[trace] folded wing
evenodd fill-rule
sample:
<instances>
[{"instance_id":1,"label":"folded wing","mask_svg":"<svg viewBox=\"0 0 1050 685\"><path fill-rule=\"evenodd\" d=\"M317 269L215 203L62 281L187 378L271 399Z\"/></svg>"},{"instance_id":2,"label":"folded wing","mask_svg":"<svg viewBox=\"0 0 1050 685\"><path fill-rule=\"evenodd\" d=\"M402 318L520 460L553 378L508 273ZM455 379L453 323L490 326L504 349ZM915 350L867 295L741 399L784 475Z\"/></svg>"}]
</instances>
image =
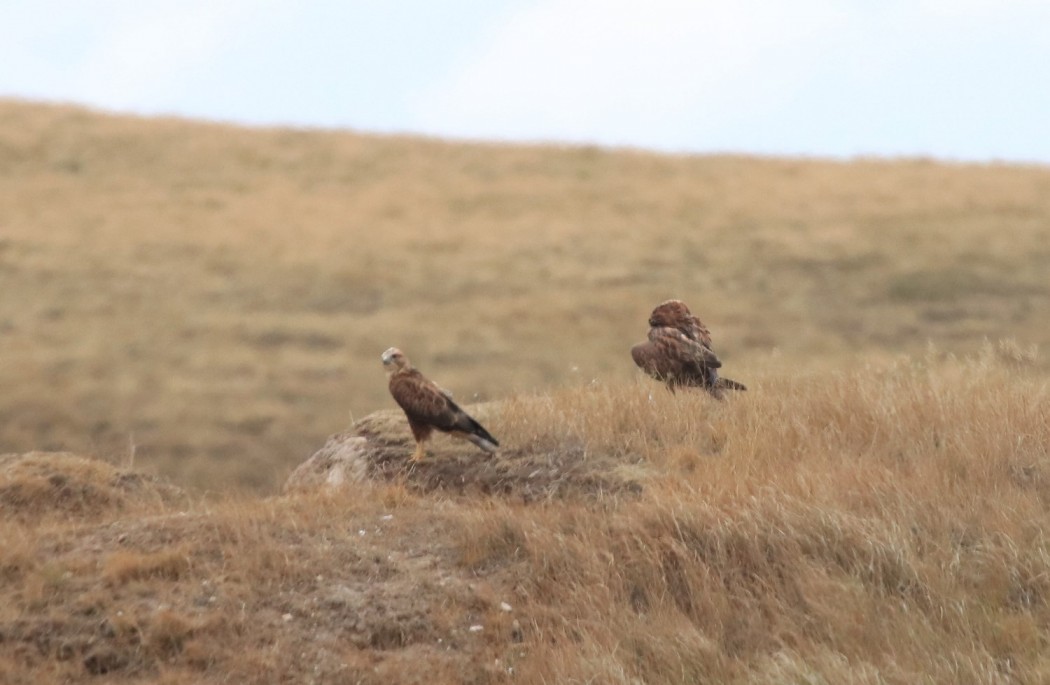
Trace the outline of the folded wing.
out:
<instances>
[{"instance_id":1,"label":"folded wing","mask_svg":"<svg viewBox=\"0 0 1050 685\"><path fill-rule=\"evenodd\" d=\"M721 366L721 362L712 350L698 341L692 339L676 328L661 327L651 329L648 340L633 347L631 351L634 362L649 375L668 384L673 389L678 386L698 386L714 389L718 379L716 370Z\"/></svg>"},{"instance_id":2,"label":"folded wing","mask_svg":"<svg viewBox=\"0 0 1050 685\"><path fill-rule=\"evenodd\" d=\"M433 428L468 440L488 452L495 452L499 443L484 427L464 411L452 400L451 396L416 370L395 374L391 377L389 387L392 396L404 412L417 439L421 433L427 435Z\"/></svg>"}]
</instances>

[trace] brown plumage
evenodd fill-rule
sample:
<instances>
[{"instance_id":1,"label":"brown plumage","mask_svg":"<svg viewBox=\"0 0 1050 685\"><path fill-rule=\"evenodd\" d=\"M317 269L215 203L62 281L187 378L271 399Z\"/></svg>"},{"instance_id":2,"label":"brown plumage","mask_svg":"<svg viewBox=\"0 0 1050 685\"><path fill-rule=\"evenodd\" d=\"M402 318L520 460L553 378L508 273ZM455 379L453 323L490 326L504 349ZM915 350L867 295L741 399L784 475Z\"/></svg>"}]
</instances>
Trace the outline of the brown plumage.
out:
<instances>
[{"instance_id":1,"label":"brown plumage","mask_svg":"<svg viewBox=\"0 0 1050 685\"><path fill-rule=\"evenodd\" d=\"M424 444L434 429L471 442L487 452L495 453L500 443L483 427L457 405L449 394L424 376L412 366L409 360L399 349L392 347L383 353L382 360L389 376L389 391L405 414L417 445L411 460L418 461L424 457L425 451Z\"/></svg>"},{"instance_id":2,"label":"brown plumage","mask_svg":"<svg viewBox=\"0 0 1050 685\"><path fill-rule=\"evenodd\" d=\"M681 300L669 300L657 306L650 315L648 340L632 347L631 354L636 364L652 377L665 383L673 393L677 387L701 387L718 399L723 399L725 389L746 390L746 385L718 376L718 370L722 365L711 346L710 332Z\"/></svg>"},{"instance_id":3,"label":"brown plumage","mask_svg":"<svg viewBox=\"0 0 1050 685\"><path fill-rule=\"evenodd\" d=\"M709 330L688 308L682 300L672 299L662 303L655 308L650 315L649 324L651 328L670 327L679 330L690 339L700 343L709 349L711 348L711 339Z\"/></svg>"}]
</instances>

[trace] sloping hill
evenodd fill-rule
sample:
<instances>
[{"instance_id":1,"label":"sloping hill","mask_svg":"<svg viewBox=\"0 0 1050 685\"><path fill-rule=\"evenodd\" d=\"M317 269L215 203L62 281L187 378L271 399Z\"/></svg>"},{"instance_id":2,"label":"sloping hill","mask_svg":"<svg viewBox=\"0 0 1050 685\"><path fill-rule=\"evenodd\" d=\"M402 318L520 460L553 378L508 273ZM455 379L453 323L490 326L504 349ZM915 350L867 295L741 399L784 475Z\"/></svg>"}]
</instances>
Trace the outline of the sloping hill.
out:
<instances>
[{"instance_id":1,"label":"sloping hill","mask_svg":"<svg viewBox=\"0 0 1050 685\"><path fill-rule=\"evenodd\" d=\"M679 157L597 149L472 145L338 132L238 128L186 121L109 116L81 109L0 101L0 432L3 451L66 450L126 461L192 488L276 492L291 469L331 435L378 408L391 407L377 356L389 345L400 345L424 370L465 401L495 400L589 382L619 383L635 374L626 350L645 334L645 317L654 303L673 296L687 300L712 328L720 355L744 379L765 365L805 368L857 364L921 352L931 339L940 350L974 355L984 339L1014 338L1022 355L1049 341L1050 169L940 164L923 160L832 162L721 157Z\"/></svg>"},{"instance_id":2,"label":"sloping hill","mask_svg":"<svg viewBox=\"0 0 1050 685\"><path fill-rule=\"evenodd\" d=\"M850 370L789 373L776 367L751 375L752 390L721 404L701 394L668 394L642 382L581 385L546 395L510 397L485 418L519 459L556 462L563 445L580 446L576 466L616 482L628 474L636 489L558 488L544 499L434 485L433 470L476 469L472 447L441 441L430 465L393 474L382 471L331 494L306 493L270 498L188 498L151 479L72 455L6 456L0 466L0 673L11 683L79 681L95 673L114 683L406 682L536 683L1039 682L1050 676L1045 637L1050 615L1050 397L1047 382L999 348L988 346L980 357L962 361L931 356ZM392 461L409 457L402 426L379 417L361 424ZM41 479L70 493L92 493L76 507L39 484Z\"/></svg>"}]
</instances>

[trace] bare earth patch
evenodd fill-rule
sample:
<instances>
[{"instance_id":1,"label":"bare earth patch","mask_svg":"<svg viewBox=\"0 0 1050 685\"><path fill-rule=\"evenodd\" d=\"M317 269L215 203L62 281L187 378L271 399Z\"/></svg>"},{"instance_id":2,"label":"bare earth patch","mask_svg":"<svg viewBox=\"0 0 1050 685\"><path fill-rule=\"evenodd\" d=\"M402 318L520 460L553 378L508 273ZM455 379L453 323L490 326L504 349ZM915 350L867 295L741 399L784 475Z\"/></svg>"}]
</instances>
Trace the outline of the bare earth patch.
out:
<instances>
[{"instance_id":1,"label":"bare earth patch","mask_svg":"<svg viewBox=\"0 0 1050 685\"><path fill-rule=\"evenodd\" d=\"M493 668L497 652L517 644L491 584L460 565L448 534L439 530L448 515L440 501L415 500L402 490L368 502L305 496L172 508L170 499L161 507L155 490L124 490L129 477L108 465L72 454L7 455L0 477L0 492L5 492L4 511L15 501L21 526L8 517L0 531L8 543L0 552L0 573L6 588L0 608L0 672L25 675L23 682L78 680L89 674L127 682L179 681L206 682L267 682L284 677L299 682L388 682L475 681ZM14 486L27 480L24 471L40 471L69 491L84 494L75 508L46 490ZM68 513L47 523L27 518L28 512L47 512L48 501L57 501Z\"/></svg>"},{"instance_id":2,"label":"bare earth patch","mask_svg":"<svg viewBox=\"0 0 1050 685\"><path fill-rule=\"evenodd\" d=\"M546 499L579 496L596 496L642 492L642 485L628 474L616 471L612 460L588 454L584 441L536 440L524 445L506 446L493 455L485 454L468 444L438 434L428 443L430 455L419 463L410 460L414 445L403 414L398 409L374 412L358 421L349 431L331 436L323 447L293 473L285 485L286 491L338 488L364 484L397 483L420 493L435 492L462 494L500 495L526 502ZM467 411L481 417L502 411L496 403L468 406Z\"/></svg>"}]
</instances>

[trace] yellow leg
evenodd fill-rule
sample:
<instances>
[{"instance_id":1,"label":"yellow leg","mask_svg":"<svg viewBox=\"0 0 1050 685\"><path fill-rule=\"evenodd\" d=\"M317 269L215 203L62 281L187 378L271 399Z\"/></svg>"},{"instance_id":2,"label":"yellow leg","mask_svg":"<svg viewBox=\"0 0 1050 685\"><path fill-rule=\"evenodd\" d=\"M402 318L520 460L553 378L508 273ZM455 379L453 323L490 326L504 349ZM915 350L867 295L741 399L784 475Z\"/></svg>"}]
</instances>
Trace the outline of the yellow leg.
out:
<instances>
[{"instance_id":1,"label":"yellow leg","mask_svg":"<svg viewBox=\"0 0 1050 685\"><path fill-rule=\"evenodd\" d=\"M416 462L422 461L425 455L424 445L425 444L421 441L417 443L416 449L411 458L411 461Z\"/></svg>"}]
</instances>

